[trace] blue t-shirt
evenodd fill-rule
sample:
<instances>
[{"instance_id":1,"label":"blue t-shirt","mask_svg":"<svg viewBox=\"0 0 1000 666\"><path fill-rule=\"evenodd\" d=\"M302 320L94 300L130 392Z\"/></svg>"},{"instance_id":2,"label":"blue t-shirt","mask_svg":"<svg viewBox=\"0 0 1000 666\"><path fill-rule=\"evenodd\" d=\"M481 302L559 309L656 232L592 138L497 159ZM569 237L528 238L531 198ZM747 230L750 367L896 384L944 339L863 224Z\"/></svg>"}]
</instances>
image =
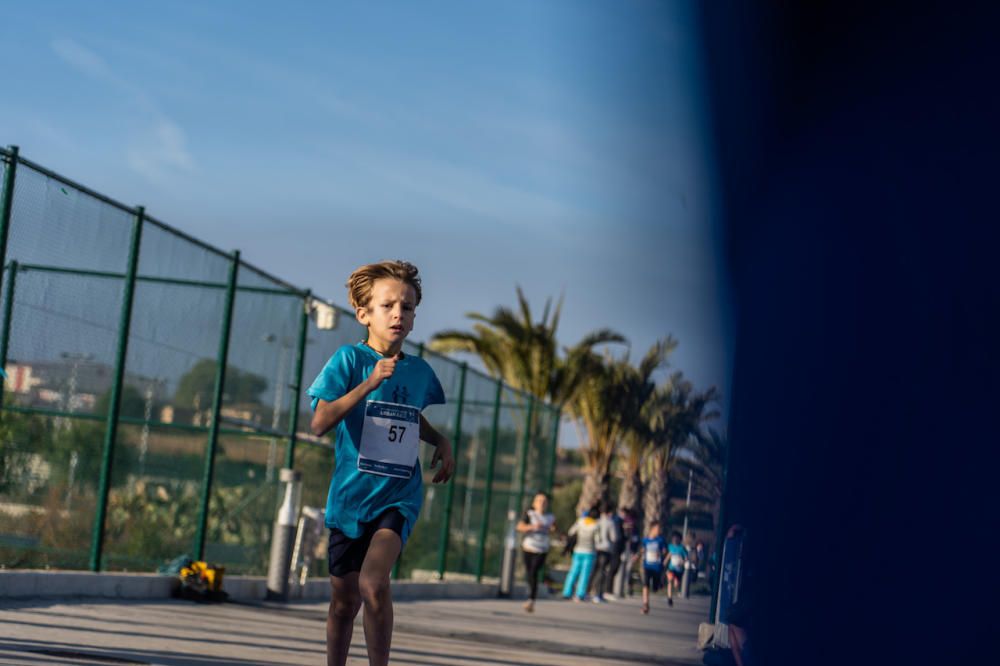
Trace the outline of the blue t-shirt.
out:
<instances>
[{"instance_id":1,"label":"blue t-shirt","mask_svg":"<svg viewBox=\"0 0 1000 666\"><path fill-rule=\"evenodd\" d=\"M349 538L358 538L362 532L359 523L372 521L387 509L397 508L406 520L401 540L405 543L415 523L423 501L422 475L418 458L409 479L363 472L358 469L359 448L365 421L366 405L371 400L411 406L421 410L432 404L445 404L443 389L430 365L419 357L406 355L398 361L392 376L345 415L336 428L335 443L336 466L329 490L325 517L326 527L339 529ZM312 397L312 410L316 409L319 399L329 402L335 401L363 382L383 356L364 343L340 347L330 359L306 392Z\"/></svg>"},{"instance_id":2,"label":"blue t-shirt","mask_svg":"<svg viewBox=\"0 0 1000 666\"><path fill-rule=\"evenodd\" d=\"M663 536L658 536L654 538L646 537L643 540L643 566L647 569L658 571L662 571L662 565L667 549L667 544Z\"/></svg>"},{"instance_id":3,"label":"blue t-shirt","mask_svg":"<svg viewBox=\"0 0 1000 666\"><path fill-rule=\"evenodd\" d=\"M670 543L668 546L668 568L674 571L683 571L684 565L684 561L688 556L688 551L683 545Z\"/></svg>"}]
</instances>

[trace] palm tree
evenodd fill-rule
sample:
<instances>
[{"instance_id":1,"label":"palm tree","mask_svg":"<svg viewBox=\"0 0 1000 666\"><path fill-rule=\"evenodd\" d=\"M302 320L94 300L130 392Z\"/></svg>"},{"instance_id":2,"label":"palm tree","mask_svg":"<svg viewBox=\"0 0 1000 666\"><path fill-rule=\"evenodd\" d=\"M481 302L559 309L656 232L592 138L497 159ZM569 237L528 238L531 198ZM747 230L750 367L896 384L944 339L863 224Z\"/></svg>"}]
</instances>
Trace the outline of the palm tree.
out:
<instances>
[{"instance_id":1,"label":"palm tree","mask_svg":"<svg viewBox=\"0 0 1000 666\"><path fill-rule=\"evenodd\" d=\"M651 447L650 439L644 431L643 425L638 424L635 429L630 428L626 434L624 442L625 452L623 471L623 481L620 490L617 504L620 509L628 510L635 516L641 515L642 509L643 486L640 472L643 459L647 454Z\"/></svg>"},{"instance_id":2,"label":"palm tree","mask_svg":"<svg viewBox=\"0 0 1000 666\"><path fill-rule=\"evenodd\" d=\"M590 374L599 370L599 364L595 362L594 347L609 343L626 343L624 336L608 328L596 330L584 336L576 345L560 350L556 336L563 303L562 297L552 308L552 300L547 298L540 321L536 321L524 293L518 285L516 289L518 304L516 311L502 306L496 308L490 317L475 312L466 314L474 322L471 331L445 330L432 335L429 348L442 353L459 352L470 353L479 357L491 375L503 379L508 385L554 404L560 411L571 400ZM534 410L530 420L522 425L533 435L540 424L540 410ZM537 456L541 452L531 449L524 454Z\"/></svg>"},{"instance_id":3,"label":"palm tree","mask_svg":"<svg viewBox=\"0 0 1000 666\"><path fill-rule=\"evenodd\" d=\"M725 436L711 428L700 430L691 441L689 447L689 451L691 455L691 466L693 470L695 487L713 503L722 495L724 480L724 465L726 452L728 444Z\"/></svg>"},{"instance_id":4,"label":"palm tree","mask_svg":"<svg viewBox=\"0 0 1000 666\"><path fill-rule=\"evenodd\" d=\"M655 436L652 454L647 457L645 490L643 500L643 506L645 518L644 529L654 520L658 520L665 531L670 513L670 475L671 467L681 450L690 445L691 439L699 433L704 422L719 415L711 406L718 400L715 387L700 392L696 391L690 381L686 380L681 372L674 372L662 394L654 429Z\"/></svg>"},{"instance_id":5,"label":"palm tree","mask_svg":"<svg viewBox=\"0 0 1000 666\"><path fill-rule=\"evenodd\" d=\"M642 422L644 411L655 391L653 373L665 363L667 357L677 346L676 340L669 336L654 343L637 365L633 366L627 355L621 358L591 356L592 370L581 384L570 406L570 413L583 424L587 437L583 452L585 463L585 478L577 509L582 510L609 498L611 468L617 448L626 439L642 436Z\"/></svg>"},{"instance_id":6,"label":"palm tree","mask_svg":"<svg viewBox=\"0 0 1000 666\"><path fill-rule=\"evenodd\" d=\"M677 466L686 479L688 470L692 471L694 501L700 503L704 512L712 515L714 523L718 524L719 501L722 495L724 485L725 459L728 444L725 436L711 428L702 429L690 439L683 458L679 458Z\"/></svg>"},{"instance_id":7,"label":"palm tree","mask_svg":"<svg viewBox=\"0 0 1000 666\"><path fill-rule=\"evenodd\" d=\"M587 373L593 370L591 355L594 347L608 343L623 343L627 340L619 333L607 328L599 329L586 335L574 346L564 349L561 357L556 337L563 301L561 297L553 310L551 298L547 300L540 321L534 321L530 306L519 285L516 289L518 304L518 312L503 306L496 308L490 317L474 312L466 315L474 322L472 331L448 330L441 331L432 336L429 347L433 350L445 353L456 352L472 353L479 357L491 375L501 378L511 386L553 403L561 407L571 400Z\"/></svg>"},{"instance_id":8,"label":"palm tree","mask_svg":"<svg viewBox=\"0 0 1000 666\"><path fill-rule=\"evenodd\" d=\"M637 518L643 515L643 493L642 472L643 464L654 451L656 442L662 439L661 431L663 426L661 415L668 398L665 387L659 386L643 406L639 419L627 426L623 440L625 454L622 468L623 480L618 499L618 507L629 510Z\"/></svg>"}]
</instances>

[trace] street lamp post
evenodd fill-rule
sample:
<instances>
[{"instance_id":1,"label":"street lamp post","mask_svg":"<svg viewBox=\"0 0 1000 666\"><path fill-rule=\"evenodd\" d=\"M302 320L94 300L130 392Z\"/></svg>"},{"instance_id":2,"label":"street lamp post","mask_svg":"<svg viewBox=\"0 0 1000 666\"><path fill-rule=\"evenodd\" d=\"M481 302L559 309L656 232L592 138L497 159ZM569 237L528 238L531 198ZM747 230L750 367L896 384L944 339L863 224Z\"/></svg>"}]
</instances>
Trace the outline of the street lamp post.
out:
<instances>
[{"instance_id":1,"label":"street lamp post","mask_svg":"<svg viewBox=\"0 0 1000 666\"><path fill-rule=\"evenodd\" d=\"M685 508L685 514L682 532L682 545L686 547L691 495L693 476L693 469L689 469L689 480ZM682 594L684 598L689 598L689 573L691 566L690 560L685 562L685 566L682 577Z\"/></svg>"},{"instance_id":2,"label":"street lamp post","mask_svg":"<svg viewBox=\"0 0 1000 666\"><path fill-rule=\"evenodd\" d=\"M148 445L150 430L149 424L152 419L152 414L153 400L156 393L155 388L165 383L164 379L158 377L149 380L145 389L144 421L141 433L140 443L139 466L139 478L145 476L145 465L148 452Z\"/></svg>"},{"instance_id":3,"label":"street lamp post","mask_svg":"<svg viewBox=\"0 0 1000 666\"><path fill-rule=\"evenodd\" d=\"M288 354L291 350L291 341L281 337L280 344L278 366L275 379L275 393L271 424L272 433L276 431L280 420L280 414L283 404L283 398L284 390L283 381ZM276 466L277 444L277 439L273 435L269 441L266 475L266 482L270 483L273 480ZM274 334L265 335L263 340L269 343L278 341L278 337Z\"/></svg>"},{"instance_id":4,"label":"street lamp post","mask_svg":"<svg viewBox=\"0 0 1000 666\"><path fill-rule=\"evenodd\" d=\"M70 372L62 396L62 411L67 414L73 414L75 410L75 406L74 399L76 392L79 368L82 362L94 360L94 354L88 353L83 353L63 352L59 355L62 359L72 361ZM61 430L69 423L67 417L60 417L58 425Z\"/></svg>"},{"instance_id":5,"label":"street lamp post","mask_svg":"<svg viewBox=\"0 0 1000 666\"><path fill-rule=\"evenodd\" d=\"M72 414L75 410L74 398L76 392L79 366L83 362L93 360L94 355L89 353L84 354L68 352L61 352L60 357L73 362L63 395L63 413ZM76 470L79 464L79 453L74 449L70 455L65 502L67 510L71 507ZM60 416L55 424L58 430L67 430L71 425L68 417Z\"/></svg>"}]
</instances>

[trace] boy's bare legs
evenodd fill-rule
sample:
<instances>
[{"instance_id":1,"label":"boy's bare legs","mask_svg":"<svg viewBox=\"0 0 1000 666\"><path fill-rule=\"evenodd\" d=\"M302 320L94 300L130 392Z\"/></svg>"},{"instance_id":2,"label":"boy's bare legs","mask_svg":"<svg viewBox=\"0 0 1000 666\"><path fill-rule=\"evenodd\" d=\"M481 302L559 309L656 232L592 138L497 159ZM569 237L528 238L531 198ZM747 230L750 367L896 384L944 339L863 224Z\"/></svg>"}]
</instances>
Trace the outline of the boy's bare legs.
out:
<instances>
[{"instance_id":1,"label":"boy's bare legs","mask_svg":"<svg viewBox=\"0 0 1000 666\"><path fill-rule=\"evenodd\" d=\"M327 619L327 666L345 666L352 637L354 620L361 606L361 596L359 590L359 573L353 572L343 577L330 576L332 596Z\"/></svg>"},{"instance_id":2,"label":"boy's bare legs","mask_svg":"<svg viewBox=\"0 0 1000 666\"><path fill-rule=\"evenodd\" d=\"M644 584L642 591L642 611L644 614L649 612L649 587Z\"/></svg>"},{"instance_id":3,"label":"boy's bare legs","mask_svg":"<svg viewBox=\"0 0 1000 666\"><path fill-rule=\"evenodd\" d=\"M370 666L384 666L388 664L393 624L393 612L390 587L390 572L400 553L402 544L399 534L390 529L384 528L376 531L371 540L358 580L358 586L364 606L363 621Z\"/></svg>"}]
</instances>

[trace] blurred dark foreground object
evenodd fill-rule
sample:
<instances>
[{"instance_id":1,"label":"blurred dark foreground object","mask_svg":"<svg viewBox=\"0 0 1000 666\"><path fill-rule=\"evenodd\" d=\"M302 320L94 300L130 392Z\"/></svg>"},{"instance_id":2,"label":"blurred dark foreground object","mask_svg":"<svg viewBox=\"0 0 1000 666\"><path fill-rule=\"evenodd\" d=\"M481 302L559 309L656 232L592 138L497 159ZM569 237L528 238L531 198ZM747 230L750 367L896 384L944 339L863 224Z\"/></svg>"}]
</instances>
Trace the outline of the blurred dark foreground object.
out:
<instances>
[{"instance_id":1,"label":"blurred dark foreground object","mask_svg":"<svg viewBox=\"0 0 1000 666\"><path fill-rule=\"evenodd\" d=\"M991 639L997 581L988 560L996 470L996 417L1000 371L1000 257L997 168L1000 145L998 4L699 2L719 185L722 244L727 261L735 339L729 436L731 445L723 524L743 523L754 536L753 643L760 664L998 663L997 649ZM937 560L934 553L957 541L968 555L962 576L955 576L951 559Z\"/></svg>"}]
</instances>

